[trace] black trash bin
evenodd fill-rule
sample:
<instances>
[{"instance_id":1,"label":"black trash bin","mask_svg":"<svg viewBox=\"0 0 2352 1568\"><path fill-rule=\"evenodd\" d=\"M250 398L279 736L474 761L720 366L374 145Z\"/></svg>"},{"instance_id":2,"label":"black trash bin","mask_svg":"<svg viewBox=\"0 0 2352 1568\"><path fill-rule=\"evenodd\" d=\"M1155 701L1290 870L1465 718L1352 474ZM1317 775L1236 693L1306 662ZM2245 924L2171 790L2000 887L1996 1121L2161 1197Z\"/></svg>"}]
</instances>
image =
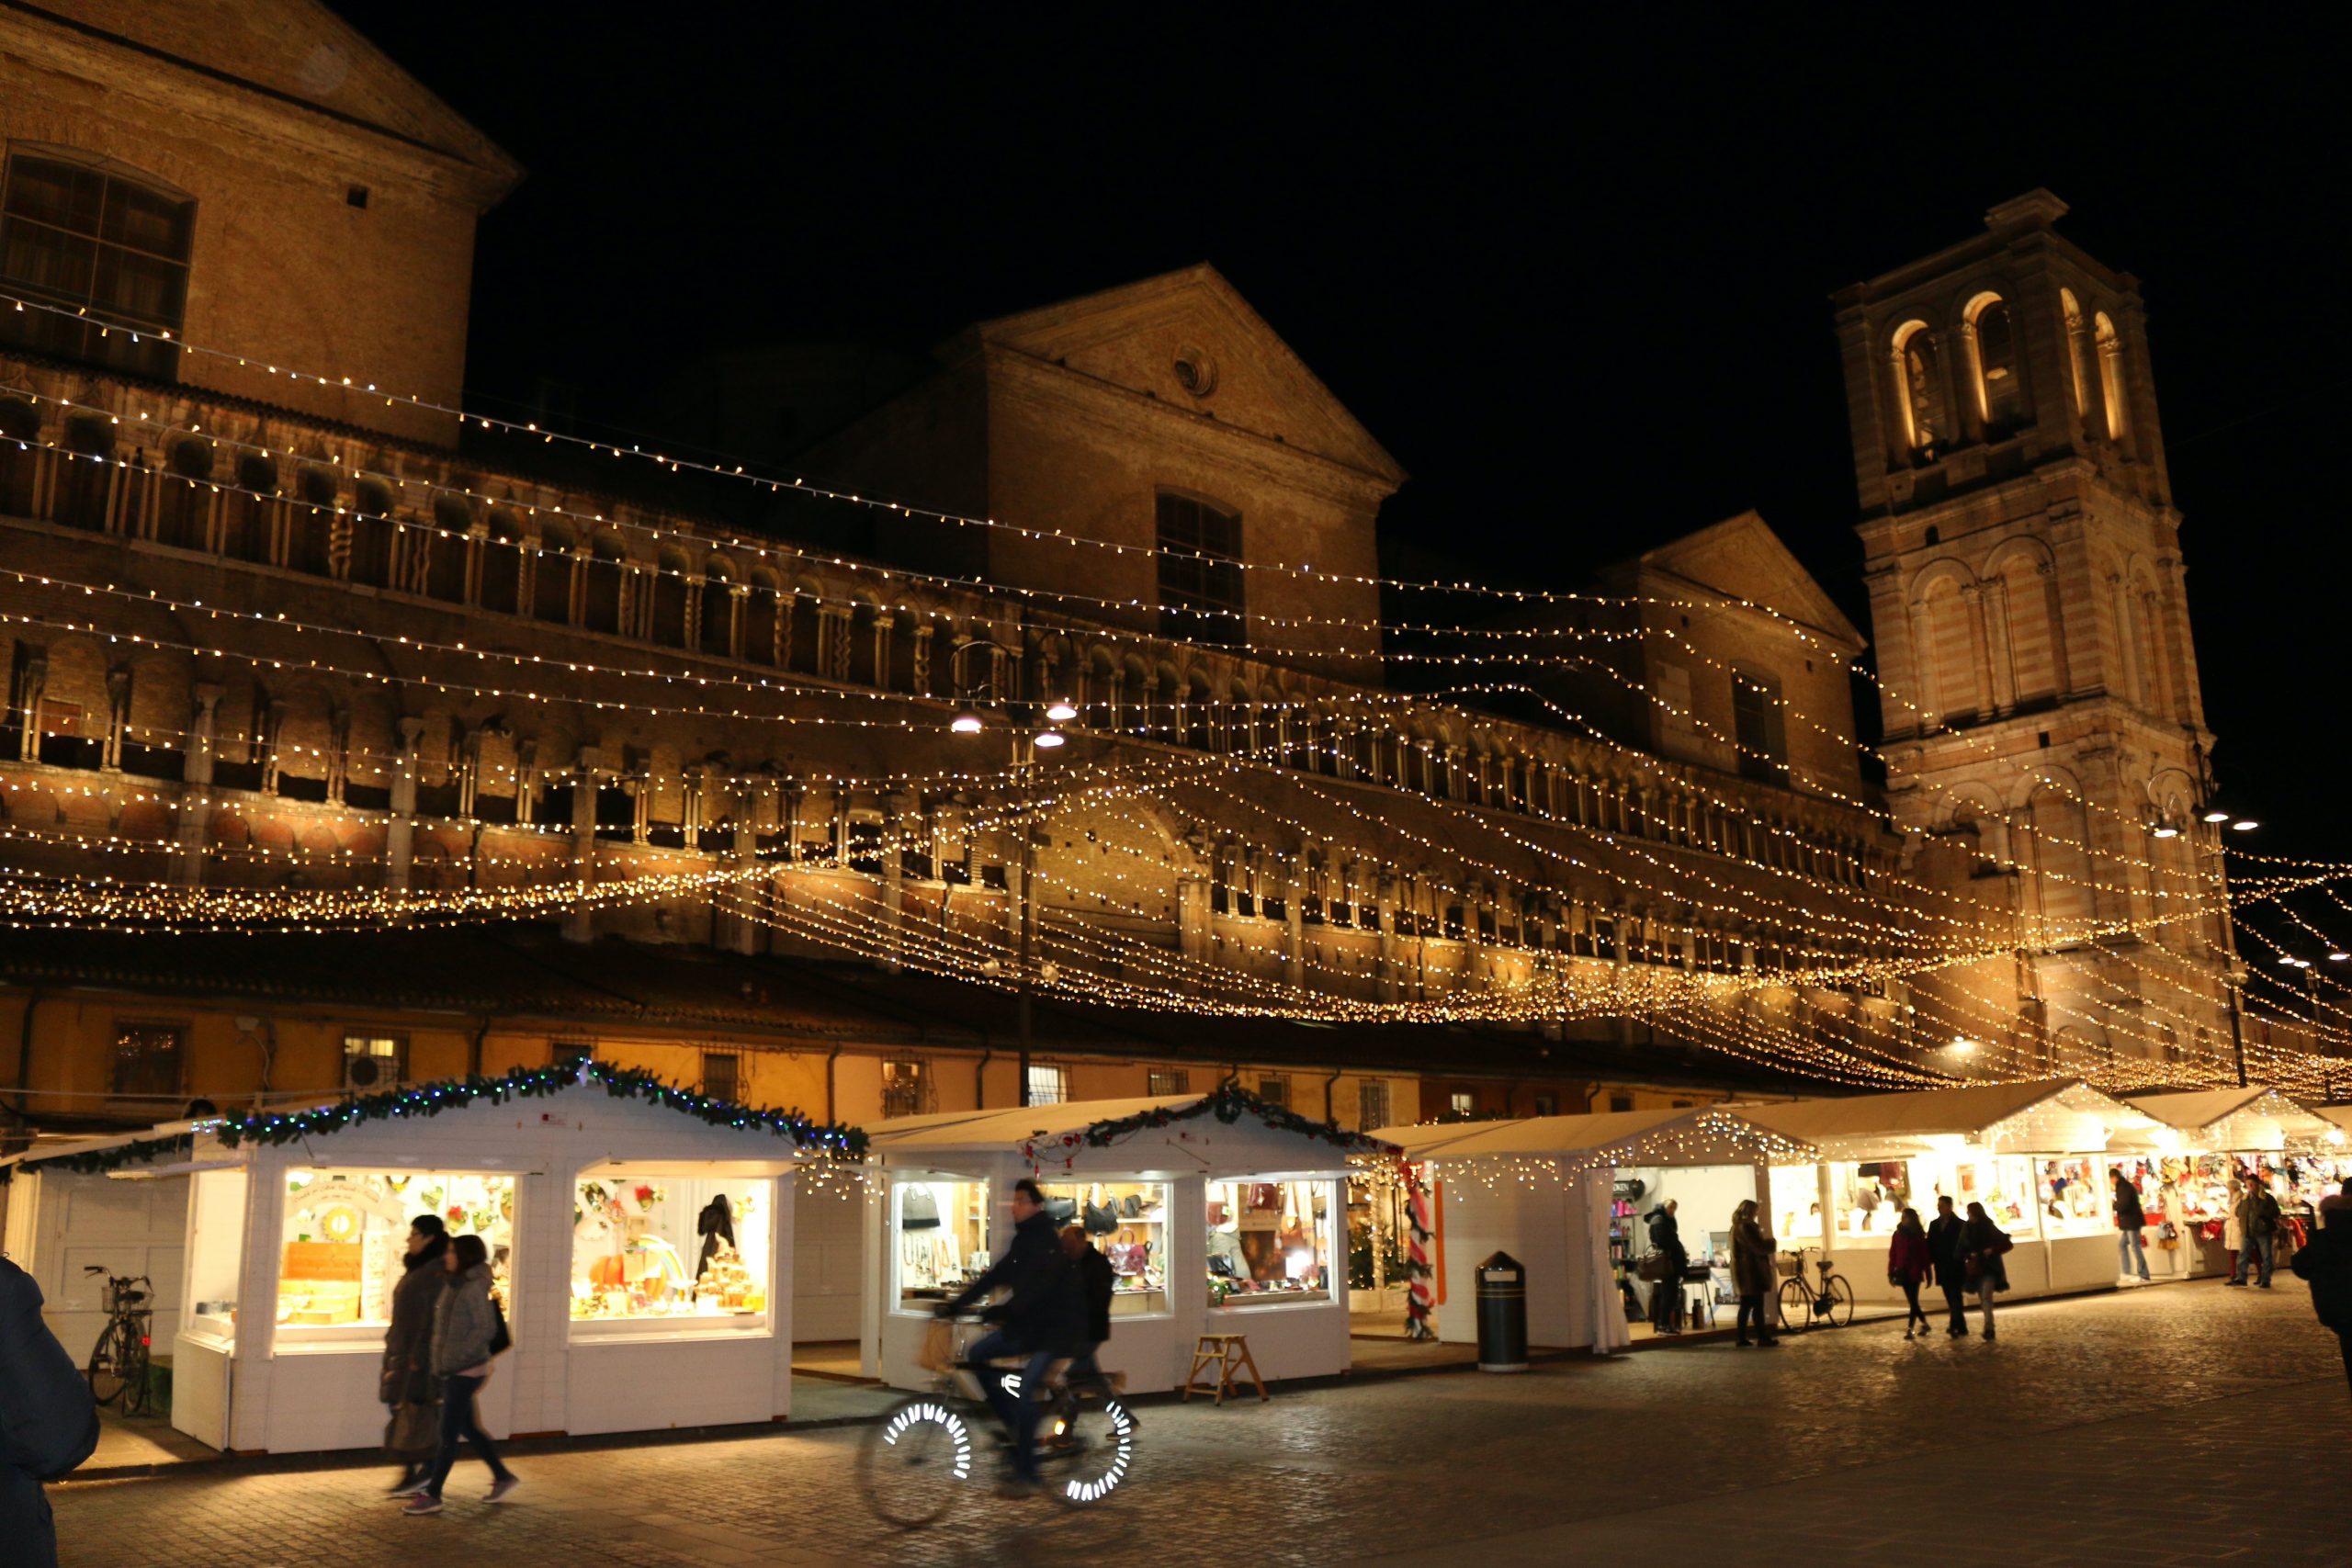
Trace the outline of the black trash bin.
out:
<instances>
[{"instance_id":1,"label":"black trash bin","mask_svg":"<svg viewBox=\"0 0 2352 1568\"><path fill-rule=\"evenodd\" d=\"M1525 1268L1506 1253L1497 1252L1478 1265L1476 1274L1478 1370L1493 1372L1514 1372L1528 1370Z\"/></svg>"}]
</instances>

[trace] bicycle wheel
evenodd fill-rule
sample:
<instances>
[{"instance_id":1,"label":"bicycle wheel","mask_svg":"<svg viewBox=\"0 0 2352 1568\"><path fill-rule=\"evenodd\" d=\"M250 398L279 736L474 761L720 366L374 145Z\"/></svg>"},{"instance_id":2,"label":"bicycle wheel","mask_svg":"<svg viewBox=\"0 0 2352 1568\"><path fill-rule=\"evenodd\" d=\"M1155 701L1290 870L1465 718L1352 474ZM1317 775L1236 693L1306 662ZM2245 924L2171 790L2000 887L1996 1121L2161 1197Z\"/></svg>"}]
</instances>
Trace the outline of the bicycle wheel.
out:
<instances>
[{"instance_id":1,"label":"bicycle wheel","mask_svg":"<svg viewBox=\"0 0 2352 1568\"><path fill-rule=\"evenodd\" d=\"M1815 1315L1812 1293L1802 1278L1792 1277L1783 1280L1778 1292L1781 1325L1783 1329L1796 1330L1809 1327Z\"/></svg>"},{"instance_id":2,"label":"bicycle wheel","mask_svg":"<svg viewBox=\"0 0 2352 1568\"><path fill-rule=\"evenodd\" d=\"M101 1406L110 1404L121 1397L127 1386L123 1365L124 1358L121 1342L127 1336L127 1325L119 1322L110 1322L102 1331L87 1362L86 1372L95 1403Z\"/></svg>"},{"instance_id":3,"label":"bicycle wheel","mask_svg":"<svg viewBox=\"0 0 2352 1568\"><path fill-rule=\"evenodd\" d=\"M1825 1293L1828 1302L1826 1315L1832 1326L1842 1326L1849 1325L1853 1317L1855 1299L1851 1289L1843 1275L1832 1275Z\"/></svg>"},{"instance_id":4,"label":"bicycle wheel","mask_svg":"<svg viewBox=\"0 0 2352 1568\"><path fill-rule=\"evenodd\" d=\"M1083 1505L1103 1500L1124 1482L1134 1465L1137 1424L1116 1396L1109 1396L1098 1407L1068 1404L1046 1419L1039 1437L1038 1453L1041 1466L1050 1467L1052 1492L1065 1503Z\"/></svg>"},{"instance_id":5,"label":"bicycle wheel","mask_svg":"<svg viewBox=\"0 0 2352 1568\"><path fill-rule=\"evenodd\" d=\"M122 1406L125 1416L146 1415L151 1405L151 1382L152 1348L147 1331L147 1320L142 1316L125 1322L121 1337L119 1372L124 1383Z\"/></svg>"},{"instance_id":6,"label":"bicycle wheel","mask_svg":"<svg viewBox=\"0 0 2352 1568\"><path fill-rule=\"evenodd\" d=\"M975 1438L969 1423L958 1409L937 1396L918 1396L895 1406L878 1425L866 1429L856 1458L858 1477L871 1510L882 1520L903 1529L917 1529L933 1523L963 1495L975 1476Z\"/></svg>"}]
</instances>

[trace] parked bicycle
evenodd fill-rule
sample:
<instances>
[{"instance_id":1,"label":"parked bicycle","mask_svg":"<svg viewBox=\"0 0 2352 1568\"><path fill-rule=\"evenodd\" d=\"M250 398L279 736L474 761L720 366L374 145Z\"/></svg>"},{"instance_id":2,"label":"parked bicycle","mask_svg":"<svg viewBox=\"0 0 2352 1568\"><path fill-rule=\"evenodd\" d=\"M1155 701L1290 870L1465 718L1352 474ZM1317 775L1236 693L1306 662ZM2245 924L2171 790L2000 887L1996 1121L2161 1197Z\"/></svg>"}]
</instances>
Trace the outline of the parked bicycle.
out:
<instances>
[{"instance_id":1,"label":"parked bicycle","mask_svg":"<svg viewBox=\"0 0 2352 1568\"><path fill-rule=\"evenodd\" d=\"M885 1521L907 1529L927 1527L991 1478L980 1473L978 1452L1011 1441L963 1357L978 1326L976 1319L958 1319L951 1328L954 1362L935 1378L932 1390L906 1398L866 1431L856 1460L859 1480L872 1511ZM1057 1382L1050 1373L1051 1391L1039 1422L1036 1453L1050 1495L1071 1506L1101 1502L1126 1480L1134 1465L1137 1424L1120 1398L1115 1378L1099 1374ZM1018 1375L1004 1380L1009 1393L1022 1394Z\"/></svg>"},{"instance_id":2,"label":"parked bicycle","mask_svg":"<svg viewBox=\"0 0 2352 1568\"><path fill-rule=\"evenodd\" d=\"M140 1415L149 1409L152 1308L143 1304L150 1300L152 1282L147 1277L106 1277L105 1298L108 1319L92 1352L85 1371L95 1402L102 1406L120 1401L124 1415ZM104 1265L89 1265L84 1269L86 1275L105 1276Z\"/></svg>"},{"instance_id":3,"label":"parked bicycle","mask_svg":"<svg viewBox=\"0 0 2352 1568\"><path fill-rule=\"evenodd\" d=\"M1803 1330L1820 1323L1831 1326L1847 1326L1852 1320L1855 1299L1850 1286L1844 1277L1836 1273L1831 1260L1825 1256L1815 1261L1821 1278L1817 1288L1809 1283L1804 1276L1803 1257L1799 1255L1797 1271L1781 1281L1779 1292L1779 1311L1783 1328Z\"/></svg>"}]
</instances>

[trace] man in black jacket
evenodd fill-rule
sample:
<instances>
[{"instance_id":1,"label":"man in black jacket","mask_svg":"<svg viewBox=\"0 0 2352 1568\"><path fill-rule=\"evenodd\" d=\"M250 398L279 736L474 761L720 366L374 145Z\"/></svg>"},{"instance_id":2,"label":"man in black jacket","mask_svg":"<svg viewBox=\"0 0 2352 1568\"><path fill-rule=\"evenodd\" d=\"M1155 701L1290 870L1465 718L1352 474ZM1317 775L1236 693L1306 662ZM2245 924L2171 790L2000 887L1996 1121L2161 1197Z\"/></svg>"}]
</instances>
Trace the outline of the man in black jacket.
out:
<instances>
[{"instance_id":1,"label":"man in black jacket","mask_svg":"<svg viewBox=\"0 0 2352 1568\"><path fill-rule=\"evenodd\" d=\"M1013 1479L1004 1490L1011 1495L1033 1494L1040 1480L1035 1456L1038 1395L1052 1361L1076 1353L1083 1330L1083 1301L1036 1181L1025 1178L1015 1183L1009 1204L1015 1224L1011 1244L986 1272L954 1301L938 1309L943 1316L960 1312L971 1303L1001 1289L1007 1294L981 1314L996 1328L971 1347L967 1356L990 1403L1014 1438ZM1023 1358L1019 1397L1003 1389L1004 1372L989 1364L1001 1358Z\"/></svg>"},{"instance_id":2,"label":"man in black jacket","mask_svg":"<svg viewBox=\"0 0 2352 1568\"><path fill-rule=\"evenodd\" d=\"M2309 1283L2313 1307L2322 1323L2336 1334L2348 1375L2352 1377L2352 1196L2340 1192L2324 1199L2318 1209L2322 1227L2307 1245L2294 1253L2289 1263L2291 1271Z\"/></svg>"},{"instance_id":3,"label":"man in black jacket","mask_svg":"<svg viewBox=\"0 0 2352 1568\"><path fill-rule=\"evenodd\" d=\"M1110 1260L1093 1246L1082 1225L1065 1226L1060 1234L1061 1246L1075 1272L1080 1299L1085 1308L1083 1343L1066 1371L1066 1379L1101 1373L1095 1355L1111 1336L1111 1306L1115 1289L1115 1274Z\"/></svg>"},{"instance_id":4,"label":"man in black jacket","mask_svg":"<svg viewBox=\"0 0 2352 1568\"><path fill-rule=\"evenodd\" d=\"M40 1316L42 1296L35 1281L13 1262L0 1257L0 1551L12 1568L57 1568L56 1542L51 1510L40 1483L62 1478L90 1455L99 1438L98 1417L88 1385Z\"/></svg>"},{"instance_id":5,"label":"man in black jacket","mask_svg":"<svg viewBox=\"0 0 2352 1568\"><path fill-rule=\"evenodd\" d=\"M1928 1244L1936 1280L1942 1290L1950 1311L1948 1337L1966 1337L1969 1332L1965 1317L1966 1270L1962 1258L1962 1238L1966 1224L1955 1212L1953 1201L1948 1194L1938 1198L1938 1215L1928 1227Z\"/></svg>"}]
</instances>

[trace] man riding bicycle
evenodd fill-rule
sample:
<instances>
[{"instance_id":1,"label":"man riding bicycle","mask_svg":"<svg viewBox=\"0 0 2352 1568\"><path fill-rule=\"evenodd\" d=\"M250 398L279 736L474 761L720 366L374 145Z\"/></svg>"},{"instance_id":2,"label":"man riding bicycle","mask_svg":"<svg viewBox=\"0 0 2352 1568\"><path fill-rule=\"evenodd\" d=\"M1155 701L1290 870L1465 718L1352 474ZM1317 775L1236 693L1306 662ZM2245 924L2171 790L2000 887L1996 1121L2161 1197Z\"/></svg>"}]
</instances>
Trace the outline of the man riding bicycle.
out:
<instances>
[{"instance_id":1,"label":"man riding bicycle","mask_svg":"<svg viewBox=\"0 0 2352 1568\"><path fill-rule=\"evenodd\" d=\"M1035 1444L1045 1378L1053 1362L1078 1353L1085 1336L1085 1305L1077 1274L1067 1258L1036 1181L1024 1178L1015 1184L1010 1200L1014 1226L1012 1241L995 1263L956 1299L937 1309L941 1316L952 1315L999 1289L1008 1293L980 1315L995 1328L969 1348L967 1357L989 1402L1013 1438L1013 1474L1000 1495L1033 1495L1041 1485ZM997 1359L1021 1358L1021 1393L1016 1397L1003 1390L1004 1372L992 1364Z\"/></svg>"}]
</instances>

